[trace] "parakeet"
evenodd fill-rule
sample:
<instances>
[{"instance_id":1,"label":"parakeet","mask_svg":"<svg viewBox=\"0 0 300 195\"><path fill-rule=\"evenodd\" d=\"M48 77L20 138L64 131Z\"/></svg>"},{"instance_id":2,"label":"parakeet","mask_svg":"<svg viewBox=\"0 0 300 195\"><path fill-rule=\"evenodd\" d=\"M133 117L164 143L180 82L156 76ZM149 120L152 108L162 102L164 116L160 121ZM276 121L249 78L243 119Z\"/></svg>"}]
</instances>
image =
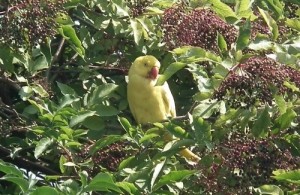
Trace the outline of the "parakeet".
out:
<instances>
[{"instance_id":1,"label":"parakeet","mask_svg":"<svg viewBox=\"0 0 300 195\"><path fill-rule=\"evenodd\" d=\"M174 99L166 81L162 86L155 86L159 76L160 63L155 57L150 55L146 55L137 58L132 64L129 70L128 77L127 96L131 112L134 118L138 124L142 124L158 122L165 120L169 117L176 117L176 112ZM188 149L184 149L180 151L180 154L186 158L191 161L197 162L201 159ZM169 141L173 139L170 134L164 137L165 141Z\"/></svg>"}]
</instances>

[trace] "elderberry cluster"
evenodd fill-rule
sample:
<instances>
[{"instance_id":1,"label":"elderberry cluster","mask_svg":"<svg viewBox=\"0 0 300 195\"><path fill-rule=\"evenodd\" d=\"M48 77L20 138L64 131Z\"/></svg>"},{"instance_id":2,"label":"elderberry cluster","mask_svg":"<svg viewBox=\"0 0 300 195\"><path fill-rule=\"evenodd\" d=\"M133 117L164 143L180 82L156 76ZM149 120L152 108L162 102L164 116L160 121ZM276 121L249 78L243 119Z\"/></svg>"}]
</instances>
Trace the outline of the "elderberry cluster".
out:
<instances>
[{"instance_id":1,"label":"elderberry cluster","mask_svg":"<svg viewBox=\"0 0 300 195\"><path fill-rule=\"evenodd\" d=\"M161 25L163 29L164 35L163 40L166 44L169 49L173 49L177 47L186 45L202 47L202 48L218 53L219 51L217 40L217 34L220 33L224 38L228 46L235 42L237 36L237 32L236 28L232 25L228 24L224 21L211 10L207 9L196 9L189 11L186 10L184 5L177 5L165 10L163 16Z\"/></svg>"},{"instance_id":2,"label":"elderberry cluster","mask_svg":"<svg viewBox=\"0 0 300 195\"><path fill-rule=\"evenodd\" d=\"M55 19L58 13L64 12L63 4L65 0L5 0L7 1L2 5L5 6L5 10L0 17L0 42L7 44L16 48L25 47L26 49L34 47L35 45L44 41L48 37L54 36L56 34L56 30L57 24L54 19Z\"/></svg>"},{"instance_id":3,"label":"elderberry cluster","mask_svg":"<svg viewBox=\"0 0 300 195\"><path fill-rule=\"evenodd\" d=\"M126 142L122 142L120 141L103 148L98 151L92 156L91 157L92 163L93 161L93 165L92 169L87 170L92 174L100 172L98 171L104 168L109 170L112 171L116 171L120 163L123 160L128 157L133 155L134 151L130 148L130 144ZM83 160L87 159L89 155L89 151L91 146L85 146L82 150L82 151L79 155Z\"/></svg>"},{"instance_id":4,"label":"elderberry cluster","mask_svg":"<svg viewBox=\"0 0 300 195\"><path fill-rule=\"evenodd\" d=\"M151 1L149 0L127 0L127 4L130 9L130 12L133 17L136 17L144 13L146 9L147 6L149 6Z\"/></svg>"},{"instance_id":5,"label":"elderberry cluster","mask_svg":"<svg viewBox=\"0 0 300 195\"><path fill-rule=\"evenodd\" d=\"M209 192L213 194L221 193L224 194L235 194L239 192L238 194L254 194L249 187L256 187L265 184L274 182L271 176L273 171L279 169L294 170L299 168L300 158L293 156L289 150L278 147L275 143L281 139L278 135L263 139L256 139L241 133L236 132L227 139L222 142L214 149L213 153L217 159L217 162L212 164L211 168L204 171L205 179L201 178L196 182L203 187Z\"/></svg>"},{"instance_id":6,"label":"elderberry cluster","mask_svg":"<svg viewBox=\"0 0 300 195\"><path fill-rule=\"evenodd\" d=\"M241 63L236 66L235 70L231 71L224 81L221 84L214 94L214 98L221 100L226 100L230 106L235 107L248 107L255 104L258 100L264 103L272 104L273 94L283 94L286 92L291 91L284 84L285 81L293 82L296 86L300 87L300 72L292 68L282 64L277 63L275 60L265 57L252 57Z\"/></svg>"}]
</instances>

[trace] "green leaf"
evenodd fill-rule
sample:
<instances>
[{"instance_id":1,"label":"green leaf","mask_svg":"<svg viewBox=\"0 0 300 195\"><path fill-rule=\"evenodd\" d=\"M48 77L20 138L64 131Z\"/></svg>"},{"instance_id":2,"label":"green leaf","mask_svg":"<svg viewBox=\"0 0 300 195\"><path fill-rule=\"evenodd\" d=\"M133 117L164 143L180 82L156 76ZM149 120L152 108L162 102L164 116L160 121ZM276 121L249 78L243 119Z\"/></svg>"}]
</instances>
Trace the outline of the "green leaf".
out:
<instances>
[{"instance_id":1,"label":"green leaf","mask_svg":"<svg viewBox=\"0 0 300 195\"><path fill-rule=\"evenodd\" d=\"M279 33L278 26L276 22L268 13L269 12L267 12L262 9L261 10L258 6L258 9L260 13L263 17L272 33L272 37L274 41L275 40L278 38Z\"/></svg>"},{"instance_id":2,"label":"green leaf","mask_svg":"<svg viewBox=\"0 0 300 195\"><path fill-rule=\"evenodd\" d=\"M106 192L110 192L113 191L118 193L121 194L122 192L115 182L114 182L113 178L110 174L106 173L98 173L84 189L83 192L98 191Z\"/></svg>"},{"instance_id":3,"label":"green leaf","mask_svg":"<svg viewBox=\"0 0 300 195\"><path fill-rule=\"evenodd\" d=\"M166 161L166 158L164 158L159 162L158 162L154 168L153 174L151 180L150 184L151 188L152 189L154 185L154 184L162 170L164 165L165 165Z\"/></svg>"},{"instance_id":4,"label":"green leaf","mask_svg":"<svg viewBox=\"0 0 300 195\"><path fill-rule=\"evenodd\" d=\"M209 102L203 101L205 102L200 102L200 104L196 106L193 110L192 115L195 117L209 118L213 114L218 110L219 106L219 102Z\"/></svg>"},{"instance_id":5,"label":"green leaf","mask_svg":"<svg viewBox=\"0 0 300 195\"><path fill-rule=\"evenodd\" d=\"M208 0L209 3L211 3L211 6L214 11L219 15L225 18L230 17L238 18L237 17L236 15L230 7L221 1L219 0Z\"/></svg>"},{"instance_id":6,"label":"green leaf","mask_svg":"<svg viewBox=\"0 0 300 195\"><path fill-rule=\"evenodd\" d=\"M91 95L89 102L88 101L89 105L95 105L102 101L107 97L113 92L117 89L118 85L111 83L107 83L96 87L92 93L92 97Z\"/></svg>"},{"instance_id":7,"label":"green leaf","mask_svg":"<svg viewBox=\"0 0 300 195\"><path fill-rule=\"evenodd\" d=\"M300 169L296 170L288 171L281 170L273 171L273 174L276 176L271 176L275 179L279 181L284 181L297 184L300 184Z\"/></svg>"},{"instance_id":8,"label":"green leaf","mask_svg":"<svg viewBox=\"0 0 300 195\"><path fill-rule=\"evenodd\" d=\"M133 195L137 195L141 194L137 187L134 187L136 186L132 183L126 182L127 181L123 181L121 182L117 182L116 185L120 188L126 191L128 194Z\"/></svg>"},{"instance_id":9,"label":"green leaf","mask_svg":"<svg viewBox=\"0 0 300 195\"><path fill-rule=\"evenodd\" d=\"M31 193L29 194L32 195L59 195L59 193L55 188L47 186L41 186L43 187L39 187Z\"/></svg>"},{"instance_id":10,"label":"green leaf","mask_svg":"<svg viewBox=\"0 0 300 195\"><path fill-rule=\"evenodd\" d=\"M48 68L49 65L47 60L45 56L42 54L40 55L36 58L35 59L30 61L29 64L28 68L29 72L32 72L30 73L35 74L37 71Z\"/></svg>"},{"instance_id":11,"label":"green leaf","mask_svg":"<svg viewBox=\"0 0 300 195\"><path fill-rule=\"evenodd\" d=\"M268 130L271 123L271 119L269 113L269 108L267 105L265 108L260 114L254 122L254 124L251 131L255 137L261 137L265 136Z\"/></svg>"},{"instance_id":12,"label":"green leaf","mask_svg":"<svg viewBox=\"0 0 300 195\"><path fill-rule=\"evenodd\" d=\"M27 86L23 86L19 92L20 98L24 101L29 100L29 98L33 95L33 91L31 87Z\"/></svg>"},{"instance_id":13,"label":"green leaf","mask_svg":"<svg viewBox=\"0 0 300 195\"><path fill-rule=\"evenodd\" d=\"M193 124L194 129L196 137L196 139L200 148L206 146L210 143L211 143L212 139L211 130L211 126L208 122L204 121L204 119L200 117L198 119L194 119Z\"/></svg>"},{"instance_id":14,"label":"green leaf","mask_svg":"<svg viewBox=\"0 0 300 195\"><path fill-rule=\"evenodd\" d=\"M296 118L297 114L292 108L288 108L285 113L278 117L275 121L275 127L279 127L281 129L286 129L291 126L291 124L295 118Z\"/></svg>"},{"instance_id":15,"label":"green leaf","mask_svg":"<svg viewBox=\"0 0 300 195\"><path fill-rule=\"evenodd\" d=\"M221 62L222 59L220 57L213 53L205 50L205 49L198 47L187 46L183 46L175 49L171 52L178 58L178 61L188 64L188 63L192 63L204 61L209 61L218 63Z\"/></svg>"},{"instance_id":16,"label":"green leaf","mask_svg":"<svg viewBox=\"0 0 300 195\"><path fill-rule=\"evenodd\" d=\"M49 138L42 138L37 144L35 148L34 155L37 160L45 150L47 150L50 145L53 145L51 144L55 141L53 139Z\"/></svg>"},{"instance_id":17,"label":"green leaf","mask_svg":"<svg viewBox=\"0 0 300 195\"><path fill-rule=\"evenodd\" d=\"M94 111L86 111L82 112L77 115L72 117L70 121L70 127L73 127L78 124L83 122L86 119L91 116L93 116L97 113Z\"/></svg>"},{"instance_id":18,"label":"green leaf","mask_svg":"<svg viewBox=\"0 0 300 195\"><path fill-rule=\"evenodd\" d=\"M23 177L23 173L13 165L9 163L7 163L3 161L0 158L0 172L2 172L6 174L14 176Z\"/></svg>"},{"instance_id":19,"label":"green leaf","mask_svg":"<svg viewBox=\"0 0 300 195\"><path fill-rule=\"evenodd\" d=\"M70 95L77 96L77 95L74 89L67 85L59 82L57 82L57 86L59 87L60 91L64 96L66 95Z\"/></svg>"},{"instance_id":20,"label":"green leaf","mask_svg":"<svg viewBox=\"0 0 300 195\"><path fill-rule=\"evenodd\" d=\"M85 51L83 47L79 38L78 38L74 28L70 25L62 25L58 30L61 35L70 43L72 48L82 57L85 55Z\"/></svg>"},{"instance_id":21,"label":"green leaf","mask_svg":"<svg viewBox=\"0 0 300 195\"><path fill-rule=\"evenodd\" d=\"M218 46L221 51L222 52L226 52L227 50L227 45L226 41L223 36L223 35L218 32L217 35L217 42Z\"/></svg>"},{"instance_id":22,"label":"green leaf","mask_svg":"<svg viewBox=\"0 0 300 195\"><path fill-rule=\"evenodd\" d=\"M188 132L181 127L172 123L169 123L165 126L169 132L173 135L174 135L179 138L188 138Z\"/></svg>"},{"instance_id":23,"label":"green leaf","mask_svg":"<svg viewBox=\"0 0 300 195\"><path fill-rule=\"evenodd\" d=\"M267 195L284 195L284 194L283 190L278 187L279 186L273 185L262 185L264 186L259 186L261 187L257 188L259 190L260 194Z\"/></svg>"},{"instance_id":24,"label":"green leaf","mask_svg":"<svg viewBox=\"0 0 300 195\"><path fill-rule=\"evenodd\" d=\"M65 168L64 164L67 163L67 157L66 159L64 155L61 155L59 161L59 166L61 173L65 173L66 168Z\"/></svg>"},{"instance_id":25,"label":"green leaf","mask_svg":"<svg viewBox=\"0 0 300 195\"><path fill-rule=\"evenodd\" d=\"M142 35L143 33L141 24L135 19L130 19L131 29L132 27L133 32L134 40L137 46L138 45L140 44L140 39L141 41Z\"/></svg>"},{"instance_id":26,"label":"green leaf","mask_svg":"<svg viewBox=\"0 0 300 195\"><path fill-rule=\"evenodd\" d=\"M182 69L186 66L186 63L178 62L173 62L175 63L171 63L166 69L162 75L160 75L158 80L156 84L157 85L161 85L167 80L174 74L178 71Z\"/></svg>"},{"instance_id":27,"label":"green leaf","mask_svg":"<svg viewBox=\"0 0 300 195\"><path fill-rule=\"evenodd\" d=\"M10 48L9 47L2 44L1 43L0 52L0 66L1 68L4 67L4 69L10 72L13 72L14 70L13 59L14 57L12 52Z\"/></svg>"},{"instance_id":28,"label":"green leaf","mask_svg":"<svg viewBox=\"0 0 300 195\"><path fill-rule=\"evenodd\" d=\"M261 3L265 9L268 9L274 13L273 16L274 14L277 21L280 17L284 16L283 15L283 10L284 12L283 7L284 9L283 5L282 5L280 0L263 0L260 2L257 3Z\"/></svg>"},{"instance_id":29,"label":"green leaf","mask_svg":"<svg viewBox=\"0 0 300 195\"><path fill-rule=\"evenodd\" d=\"M291 28L298 31L299 33L300 29L300 23L299 19L291 19L287 18L286 21L286 25Z\"/></svg>"},{"instance_id":30,"label":"green leaf","mask_svg":"<svg viewBox=\"0 0 300 195\"><path fill-rule=\"evenodd\" d=\"M116 9L116 12L117 16L123 17L125 16L129 16L128 12L128 8L123 0L113 0L110 2L112 2Z\"/></svg>"},{"instance_id":31,"label":"green leaf","mask_svg":"<svg viewBox=\"0 0 300 195\"><path fill-rule=\"evenodd\" d=\"M49 95L47 91L39 84L36 84L32 86L32 90L37 94L42 97L48 97Z\"/></svg>"},{"instance_id":32,"label":"green leaf","mask_svg":"<svg viewBox=\"0 0 300 195\"><path fill-rule=\"evenodd\" d=\"M239 18L248 18L253 15L252 10L251 8L254 1L250 0L239 0L235 3L237 4L236 7L236 13Z\"/></svg>"},{"instance_id":33,"label":"green leaf","mask_svg":"<svg viewBox=\"0 0 300 195\"><path fill-rule=\"evenodd\" d=\"M249 43L251 32L251 24L250 19L247 19L243 25L243 26L240 27L239 32L239 33L236 43L237 44L236 47L237 50L241 50L245 48Z\"/></svg>"},{"instance_id":34,"label":"green leaf","mask_svg":"<svg viewBox=\"0 0 300 195\"><path fill-rule=\"evenodd\" d=\"M157 132L153 133L148 133L148 130L145 135L139 139L139 143L142 143L156 137L157 137L161 135Z\"/></svg>"},{"instance_id":35,"label":"green leaf","mask_svg":"<svg viewBox=\"0 0 300 195\"><path fill-rule=\"evenodd\" d=\"M273 42L271 41L266 37L256 36L255 40L254 40L250 43L248 47L253 50L257 51L264 50L268 50L272 48L273 46Z\"/></svg>"},{"instance_id":36,"label":"green leaf","mask_svg":"<svg viewBox=\"0 0 300 195\"><path fill-rule=\"evenodd\" d=\"M91 116L85 119L82 124L83 125L87 128L91 130L99 131L104 129L105 127L105 122L103 118L99 116L93 115L95 116Z\"/></svg>"},{"instance_id":37,"label":"green leaf","mask_svg":"<svg viewBox=\"0 0 300 195\"><path fill-rule=\"evenodd\" d=\"M10 175L6 175L2 177L1 176L0 180L3 180L11 182L17 185L22 191L22 192L26 192L28 190L29 186L29 184L27 180L23 178Z\"/></svg>"},{"instance_id":38,"label":"green leaf","mask_svg":"<svg viewBox=\"0 0 300 195\"><path fill-rule=\"evenodd\" d=\"M162 187L162 186L170 184L181 181L188 178L189 177L195 173L197 171L191 170L180 170L178 171L172 171L167 174L162 176L161 178L154 187L154 190L156 190Z\"/></svg>"},{"instance_id":39,"label":"green leaf","mask_svg":"<svg viewBox=\"0 0 300 195\"><path fill-rule=\"evenodd\" d=\"M157 154L153 159L153 160L157 160L164 156L168 158L169 157L177 153L182 149L195 144L195 141L191 139L182 139L184 140L179 140L174 143L173 142L169 142L165 147L163 151L163 152ZM169 144L171 145L168 145Z\"/></svg>"},{"instance_id":40,"label":"green leaf","mask_svg":"<svg viewBox=\"0 0 300 195\"><path fill-rule=\"evenodd\" d=\"M96 105L95 109L96 113L100 116L114 116L118 114L119 112L117 108L116 110L116 108L112 106L108 106L101 104L97 105Z\"/></svg>"},{"instance_id":41,"label":"green leaf","mask_svg":"<svg viewBox=\"0 0 300 195\"><path fill-rule=\"evenodd\" d=\"M111 144L121 140L123 139L122 136L116 135L109 135L99 140L97 140L97 142L93 144L94 145L90 148L89 153L92 155L99 150Z\"/></svg>"},{"instance_id":42,"label":"green leaf","mask_svg":"<svg viewBox=\"0 0 300 195\"><path fill-rule=\"evenodd\" d=\"M126 118L122 117L118 117L118 119L123 128L127 133L128 135L132 136L135 131L133 127L132 129L132 126L128 120Z\"/></svg>"}]
</instances>

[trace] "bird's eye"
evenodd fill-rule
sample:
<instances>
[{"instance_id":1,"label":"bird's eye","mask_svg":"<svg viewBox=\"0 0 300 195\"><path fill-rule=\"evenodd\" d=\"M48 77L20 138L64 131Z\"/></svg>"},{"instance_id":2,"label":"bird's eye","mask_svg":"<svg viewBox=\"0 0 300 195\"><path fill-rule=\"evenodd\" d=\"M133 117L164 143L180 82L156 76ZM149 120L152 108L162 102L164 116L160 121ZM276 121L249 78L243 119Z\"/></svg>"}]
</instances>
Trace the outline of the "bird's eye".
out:
<instances>
[{"instance_id":1,"label":"bird's eye","mask_svg":"<svg viewBox=\"0 0 300 195\"><path fill-rule=\"evenodd\" d=\"M144 66L147 67L149 65L146 63L144 63Z\"/></svg>"}]
</instances>

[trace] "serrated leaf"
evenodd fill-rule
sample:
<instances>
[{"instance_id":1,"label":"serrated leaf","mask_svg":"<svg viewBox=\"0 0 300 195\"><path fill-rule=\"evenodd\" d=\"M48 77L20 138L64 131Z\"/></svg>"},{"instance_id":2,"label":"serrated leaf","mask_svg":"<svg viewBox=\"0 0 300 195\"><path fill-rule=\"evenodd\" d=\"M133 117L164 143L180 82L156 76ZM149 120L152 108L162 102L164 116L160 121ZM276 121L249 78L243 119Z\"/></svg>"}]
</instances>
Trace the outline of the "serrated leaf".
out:
<instances>
[{"instance_id":1,"label":"serrated leaf","mask_svg":"<svg viewBox=\"0 0 300 195\"><path fill-rule=\"evenodd\" d=\"M67 85L59 82L57 82L57 86L58 86L60 90L63 95L72 95L76 96L77 95L74 89Z\"/></svg>"},{"instance_id":2,"label":"serrated leaf","mask_svg":"<svg viewBox=\"0 0 300 195\"><path fill-rule=\"evenodd\" d=\"M89 105L93 105L97 104L102 101L106 98L114 91L117 89L118 85L111 83L107 83L96 87L92 93L92 97L91 95L89 102L88 101Z\"/></svg>"},{"instance_id":3,"label":"serrated leaf","mask_svg":"<svg viewBox=\"0 0 300 195\"><path fill-rule=\"evenodd\" d=\"M137 46L138 44L139 46L140 41L142 37L142 27L140 23L135 19L130 19L130 24L133 31L134 40Z\"/></svg>"},{"instance_id":4,"label":"serrated leaf","mask_svg":"<svg viewBox=\"0 0 300 195\"><path fill-rule=\"evenodd\" d=\"M59 161L59 166L61 173L64 173L66 169L65 168L64 164L67 163L67 157L66 159L64 155L61 155Z\"/></svg>"},{"instance_id":5,"label":"serrated leaf","mask_svg":"<svg viewBox=\"0 0 300 195\"><path fill-rule=\"evenodd\" d=\"M205 146L212 142L211 126L210 124L203 120L203 118L199 117L198 119L194 119L193 124L194 129L196 137L196 139L200 148Z\"/></svg>"},{"instance_id":6,"label":"serrated leaf","mask_svg":"<svg viewBox=\"0 0 300 195\"><path fill-rule=\"evenodd\" d=\"M159 175L162 170L162 169L166 162L166 158L165 158L158 163L156 165L154 168L153 174L151 178L151 182L150 183L151 189L153 188L154 184L157 179Z\"/></svg>"},{"instance_id":7,"label":"serrated leaf","mask_svg":"<svg viewBox=\"0 0 300 195\"><path fill-rule=\"evenodd\" d=\"M59 194L57 190L55 188L47 186L44 186L36 188L33 192L30 193L30 195L57 195Z\"/></svg>"},{"instance_id":8,"label":"serrated leaf","mask_svg":"<svg viewBox=\"0 0 300 195\"><path fill-rule=\"evenodd\" d=\"M283 96L281 95L276 95L275 98L276 104L279 109L280 113L283 114L285 113L287 109L287 105L285 100Z\"/></svg>"},{"instance_id":9,"label":"serrated leaf","mask_svg":"<svg viewBox=\"0 0 300 195\"><path fill-rule=\"evenodd\" d=\"M132 126L128 120L126 118L122 117L118 117L118 119L120 123L123 128L128 134L128 135L132 136L134 132L133 133L134 129L133 127L132 129Z\"/></svg>"},{"instance_id":10,"label":"serrated leaf","mask_svg":"<svg viewBox=\"0 0 300 195\"><path fill-rule=\"evenodd\" d=\"M182 69L186 66L186 63L178 62L173 62L175 63L171 63L166 69L162 75L160 75L156 84L157 86L161 85L166 81L173 75L178 71Z\"/></svg>"},{"instance_id":11,"label":"serrated leaf","mask_svg":"<svg viewBox=\"0 0 300 195\"><path fill-rule=\"evenodd\" d=\"M291 19L287 18L286 21L286 25L291 28L298 31L299 33L300 29L300 23L299 19Z\"/></svg>"},{"instance_id":12,"label":"serrated leaf","mask_svg":"<svg viewBox=\"0 0 300 195\"><path fill-rule=\"evenodd\" d=\"M128 8L123 0L112 0L112 2L116 9L116 14L121 17L128 16L129 16L128 12Z\"/></svg>"},{"instance_id":13,"label":"serrated leaf","mask_svg":"<svg viewBox=\"0 0 300 195\"><path fill-rule=\"evenodd\" d=\"M212 102L214 103L208 102L202 102L194 108L192 114L195 118L196 117L208 118L214 113L218 110L219 106L219 103L217 102Z\"/></svg>"},{"instance_id":14,"label":"serrated leaf","mask_svg":"<svg viewBox=\"0 0 300 195\"><path fill-rule=\"evenodd\" d=\"M2 177L1 176L0 180L3 180L11 182L17 185L22 191L22 192L26 192L28 190L29 186L29 184L27 180L23 178L18 177L10 175L6 175Z\"/></svg>"},{"instance_id":15,"label":"serrated leaf","mask_svg":"<svg viewBox=\"0 0 300 195\"><path fill-rule=\"evenodd\" d=\"M189 170L181 170L177 171L172 171L167 174L162 176L161 178L154 187L153 189L156 190L160 188L165 185L170 184L181 181L189 177L195 173L197 171Z\"/></svg>"},{"instance_id":16,"label":"serrated leaf","mask_svg":"<svg viewBox=\"0 0 300 195\"><path fill-rule=\"evenodd\" d=\"M96 191L108 192L113 191L118 193L121 194L122 192L119 187L118 187L114 181L113 177L110 174L106 173L98 173L84 189L83 192Z\"/></svg>"},{"instance_id":17,"label":"serrated leaf","mask_svg":"<svg viewBox=\"0 0 300 195\"><path fill-rule=\"evenodd\" d=\"M116 185L124 190L129 194L132 195L136 195L140 194L140 193L137 187L132 183L126 182L127 181L123 181L121 182L117 182Z\"/></svg>"},{"instance_id":18,"label":"serrated leaf","mask_svg":"<svg viewBox=\"0 0 300 195\"><path fill-rule=\"evenodd\" d=\"M77 35L75 29L70 25L62 25L58 30L61 35L70 43L72 48L82 57L85 55L85 51L80 40Z\"/></svg>"},{"instance_id":19,"label":"serrated leaf","mask_svg":"<svg viewBox=\"0 0 300 195\"><path fill-rule=\"evenodd\" d=\"M34 155L37 160L43 152L48 149L48 148L54 141L53 139L49 138L42 138L37 144L35 148Z\"/></svg>"},{"instance_id":20,"label":"serrated leaf","mask_svg":"<svg viewBox=\"0 0 300 195\"><path fill-rule=\"evenodd\" d=\"M280 0L263 0L260 2L266 5L265 7L270 10L274 13L273 16L274 14L277 21L281 16L282 18L283 12L284 11L283 8L284 8L283 5L282 5Z\"/></svg>"},{"instance_id":21,"label":"serrated leaf","mask_svg":"<svg viewBox=\"0 0 300 195\"><path fill-rule=\"evenodd\" d=\"M269 108L267 105L265 108L260 114L257 118L251 130L254 136L258 137L262 137L265 136L271 123L271 119L269 113Z\"/></svg>"},{"instance_id":22,"label":"serrated leaf","mask_svg":"<svg viewBox=\"0 0 300 195\"><path fill-rule=\"evenodd\" d=\"M285 113L278 117L275 121L275 125L281 129L286 129L291 126L292 121L294 120L297 115L297 113L293 110L290 108L288 109L287 109Z\"/></svg>"},{"instance_id":23,"label":"serrated leaf","mask_svg":"<svg viewBox=\"0 0 300 195\"><path fill-rule=\"evenodd\" d=\"M260 13L263 17L268 26L272 33L272 37L274 41L275 40L278 38L279 33L278 26L276 22L268 13L269 12L267 12L262 9L261 10L258 6L258 9Z\"/></svg>"},{"instance_id":24,"label":"serrated leaf","mask_svg":"<svg viewBox=\"0 0 300 195\"><path fill-rule=\"evenodd\" d=\"M239 0L235 3L237 3L236 8L236 13L238 17L243 18L249 18L252 14L253 16L252 10L251 8L254 1L252 0Z\"/></svg>"},{"instance_id":25,"label":"serrated leaf","mask_svg":"<svg viewBox=\"0 0 300 195\"><path fill-rule=\"evenodd\" d=\"M211 5L212 9L219 15L223 16L224 18L231 17L237 18L237 17L233 10L226 4L219 0L209 0L207 1L211 3Z\"/></svg>"},{"instance_id":26,"label":"serrated leaf","mask_svg":"<svg viewBox=\"0 0 300 195\"><path fill-rule=\"evenodd\" d=\"M119 110L112 106L108 106L101 104L100 104L96 106L95 109L96 113L100 116L114 116L118 114L119 112Z\"/></svg>"},{"instance_id":27,"label":"serrated leaf","mask_svg":"<svg viewBox=\"0 0 300 195\"><path fill-rule=\"evenodd\" d=\"M94 115L94 116L89 117L84 120L82 124L87 128L90 130L94 130L99 131L105 128L105 122L103 118L99 116Z\"/></svg>"},{"instance_id":28,"label":"serrated leaf","mask_svg":"<svg viewBox=\"0 0 300 195\"><path fill-rule=\"evenodd\" d=\"M48 97L49 95L47 91L39 84L36 84L32 86L32 90L37 94L42 97Z\"/></svg>"},{"instance_id":29,"label":"serrated leaf","mask_svg":"<svg viewBox=\"0 0 300 195\"><path fill-rule=\"evenodd\" d=\"M179 138L188 138L189 135L187 131L180 126L170 123L169 123L165 126L169 132L173 135L174 135Z\"/></svg>"},{"instance_id":30,"label":"serrated leaf","mask_svg":"<svg viewBox=\"0 0 300 195\"><path fill-rule=\"evenodd\" d=\"M256 51L263 50L268 50L272 48L274 43L269 40L269 39L265 37L261 37L257 36L249 45L248 48Z\"/></svg>"},{"instance_id":31,"label":"serrated leaf","mask_svg":"<svg viewBox=\"0 0 300 195\"><path fill-rule=\"evenodd\" d=\"M41 55L35 59L30 61L29 64L28 68L29 72L32 72L30 73L35 74L37 71L48 68L49 65L47 60L45 56L43 55Z\"/></svg>"},{"instance_id":32,"label":"serrated leaf","mask_svg":"<svg viewBox=\"0 0 300 195\"><path fill-rule=\"evenodd\" d=\"M273 174L276 175L271 177L273 178L280 181L286 181L291 183L300 184L300 169L296 170L288 171L273 171Z\"/></svg>"},{"instance_id":33,"label":"serrated leaf","mask_svg":"<svg viewBox=\"0 0 300 195\"><path fill-rule=\"evenodd\" d=\"M94 111L86 111L82 112L77 115L72 117L70 121L70 127L73 127L78 124L81 123L87 118L91 116L93 116L97 113Z\"/></svg>"},{"instance_id":34,"label":"serrated leaf","mask_svg":"<svg viewBox=\"0 0 300 195\"><path fill-rule=\"evenodd\" d=\"M163 152L160 153L156 155L153 159L153 160L157 160L164 156L169 157L173 155L183 148L185 148L191 145L195 144L195 141L190 139L182 139L184 140L179 140L177 141L169 147L166 145L163 151Z\"/></svg>"},{"instance_id":35,"label":"serrated leaf","mask_svg":"<svg viewBox=\"0 0 300 195\"><path fill-rule=\"evenodd\" d=\"M217 42L218 46L221 51L222 52L228 51L227 50L227 45L226 41L223 36L223 35L218 32L217 35Z\"/></svg>"},{"instance_id":36,"label":"serrated leaf","mask_svg":"<svg viewBox=\"0 0 300 195\"><path fill-rule=\"evenodd\" d=\"M251 24L250 19L247 19L244 24L240 27L239 32L239 33L236 43L236 48L237 50L241 50L245 48L249 43L251 32Z\"/></svg>"},{"instance_id":37,"label":"serrated leaf","mask_svg":"<svg viewBox=\"0 0 300 195\"><path fill-rule=\"evenodd\" d=\"M24 176L23 175L22 171L21 171L18 169L13 165L9 163L7 163L3 161L0 158L0 172L10 175L20 177Z\"/></svg>"}]
</instances>

